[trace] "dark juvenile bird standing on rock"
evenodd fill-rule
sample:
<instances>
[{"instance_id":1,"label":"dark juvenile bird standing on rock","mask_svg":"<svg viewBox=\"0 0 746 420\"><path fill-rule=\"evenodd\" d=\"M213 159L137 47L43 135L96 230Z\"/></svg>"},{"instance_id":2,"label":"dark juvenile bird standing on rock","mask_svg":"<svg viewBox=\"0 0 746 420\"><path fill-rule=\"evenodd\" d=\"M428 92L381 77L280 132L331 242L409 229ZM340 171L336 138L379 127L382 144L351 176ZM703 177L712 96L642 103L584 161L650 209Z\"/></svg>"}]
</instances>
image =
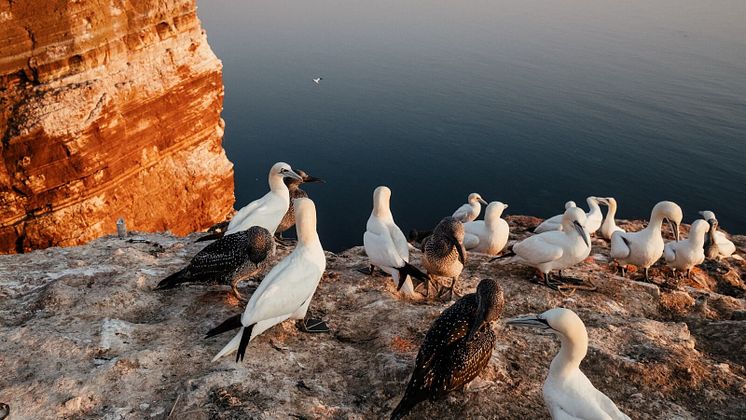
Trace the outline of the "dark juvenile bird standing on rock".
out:
<instances>
[{"instance_id":1,"label":"dark juvenile bird standing on rock","mask_svg":"<svg viewBox=\"0 0 746 420\"><path fill-rule=\"evenodd\" d=\"M290 203L288 210L281 221L274 235L280 240L282 239L282 233L296 225L293 201L298 198L308 198L308 194L300 188L301 184L308 183L326 183L323 179L311 176L299 169L294 169L294 172L298 174L302 179L288 178L284 178L284 182L289 189Z\"/></svg>"},{"instance_id":2,"label":"dark juvenile bird standing on rock","mask_svg":"<svg viewBox=\"0 0 746 420\"><path fill-rule=\"evenodd\" d=\"M422 264L430 276L439 276L451 278L452 280L450 287L446 288L449 294L449 298L453 296L456 283L464 267L466 258L466 251L463 244L464 234L464 227L462 223L453 217L444 217L436 227L431 235L426 238L422 245L423 255L422 260ZM438 295L443 295L439 291Z\"/></svg>"},{"instance_id":3,"label":"dark juvenile bird standing on rock","mask_svg":"<svg viewBox=\"0 0 746 420\"><path fill-rule=\"evenodd\" d=\"M427 399L432 401L443 398L449 393L460 389L477 377L489 362L497 338L489 324L500 317L504 306L504 293L494 279L484 279L479 283L476 293L467 294L443 312L435 321L427 333L418 353L414 370L402 400L391 414L391 419L401 419L417 404Z\"/></svg>"},{"instance_id":4,"label":"dark juvenile bird standing on rock","mask_svg":"<svg viewBox=\"0 0 746 420\"><path fill-rule=\"evenodd\" d=\"M253 226L247 230L224 236L210 244L194 256L188 266L164 279L159 283L156 289L165 289L172 288L182 283L193 282L211 282L230 283L234 294L238 299L242 299L237 289L238 283L242 277L249 276L259 271L259 265L273 253L274 241L271 234L267 229L257 226ZM253 269L250 273L246 273L249 269Z\"/></svg>"}]
</instances>

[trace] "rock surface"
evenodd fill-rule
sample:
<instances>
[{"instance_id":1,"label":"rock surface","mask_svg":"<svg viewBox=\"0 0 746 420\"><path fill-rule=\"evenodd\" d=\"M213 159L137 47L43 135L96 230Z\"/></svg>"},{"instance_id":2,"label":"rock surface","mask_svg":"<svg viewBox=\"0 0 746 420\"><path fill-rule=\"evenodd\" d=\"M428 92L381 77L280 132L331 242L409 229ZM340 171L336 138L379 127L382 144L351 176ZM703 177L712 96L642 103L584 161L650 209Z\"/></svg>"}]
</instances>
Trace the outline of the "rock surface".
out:
<instances>
[{"instance_id":1,"label":"rock surface","mask_svg":"<svg viewBox=\"0 0 746 420\"><path fill-rule=\"evenodd\" d=\"M291 321L272 328L250 344L243 364L227 357L213 363L209 361L233 335L203 340L204 333L243 307L229 298L227 286L188 286L164 292L151 290L161 278L181 268L205 244L193 242L195 235L185 238L145 234L122 240L107 236L80 247L56 248L0 258L0 401L10 404L14 418L161 418L218 419L259 418L387 418L405 388L419 345L431 323L448 303L402 300L390 279L363 275L355 270L368 264L361 247L336 255L328 253L328 266L310 310L328 321L332 333L311 335L299 332ZM566 296L529 280L532 271L522 266L489 261L488 257L470 254L458 291L472 292L482 277L496 278L506 292L505 318L564 305L578 313L589 329L589 352L581 367L593 383L633 419L743 418L746 407L746 308L744 277L744 237L737 236L738 257L697 268L694 280L673 285L656 266L656 285L618 277L609 267L607 243L596 239L591 258L564 274L596 282L599 290ZM499 336L490 365L468 389L439 402L420 404L409 418L549 418L541 397L541 385L559 345L554 338L504 326L502 320L494 326ZM512 240L525 236L526 219L511 220ZM419 264L420 252L413 252L413 263Z\"/></svg>"},{"instance_id":2,"label":"rock surface","mask_svg":"<svg viewBox=\"0 0 746 420\"><path fill-rule=\"evenodd\" d=\"M170 231L180 234L196 231L222 219L233 209L233 169L222 148L223 123L220 117L223 98L222 65L210 48L196 14L195 0L72 1L62 0L0 0L0 209L0 252L21 252L53 245L73 245L114 231L117 218L124 217L129 228L145 231Z\"/></svg>"}]
</instances>

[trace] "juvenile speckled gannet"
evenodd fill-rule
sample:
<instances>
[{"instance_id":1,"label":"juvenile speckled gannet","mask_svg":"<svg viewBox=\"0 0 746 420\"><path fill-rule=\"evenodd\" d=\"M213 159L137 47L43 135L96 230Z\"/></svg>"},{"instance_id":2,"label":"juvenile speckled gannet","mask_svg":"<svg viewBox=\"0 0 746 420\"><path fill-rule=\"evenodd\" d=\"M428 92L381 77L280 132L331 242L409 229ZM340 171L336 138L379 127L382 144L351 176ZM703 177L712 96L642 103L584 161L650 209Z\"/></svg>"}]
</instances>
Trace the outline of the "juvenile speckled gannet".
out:
<instances>
[{"instance_id":1,"label":"juvenile speckled gannet","mask_svg":"<svg viewBox=\"0 0 746 420\"><path fill-rule=\"evenodd\" d=\"M624 230L616 225L615 220L615 216L617 209L617 204L616 200L612 197L607 197L605 198L599 198L600 202L608 207L608 209L600 228L600 233L603 238L607 240L610 240L614 232L619 231L624 232Z\"/></svg>"},{"instance_id":2,"label":"juvenile speckled gannet","mask_svg":"<svg viewBox=\"0 0 746 420\"><path fill-rule=\"evenodd\" d=\"M237 335L214 357L214 361L237 350L236 361L243 360L246 348L252 339L269 328L288 319L302 319L306 328L305 317L311 301L326 266L325 254L316 231L316 212L314 203L308 197L295 200L296 221L298 234L298 241L294 250L268 273L251 297L242 315L235 315L207 333L208 338L236 328L241 328Z\"/></svg>"},{"instance_id":3,"label":"juvenile speckled gannet","mask_svg":"<svg viewBox=\"0 0 746 420\"><path fill-rule=\"evenodd\" d=\"M473 221L477 219L481 211L481 207L480 203L487 205L488 203L477 193L472 193L468 195L467 203L458 208L451 216L463 223Z\"/></svg>"},{"instance_id":4,"label":"juvenile speckled gannet","mask_svg":"<svg viewBox=\"0 0 746 420\"><path fill-rule=\"evenodd\" d=\"M447 277L452 279L450 287L441 289L438 293L439 297L443 295L443 289L447 290L449 294L449 299L453 297L456 284L459 277L464 267L466 259L466 251L463 246L464 232L463 223L452 217L445 217L439 223L434 230L432 234L425 239L422 245L423 254L422 261L423 266L427 271L429 277L436 276Z\"/></svg>"},{"instance_id":5,"label":"juvenile speckled gannet","mask_svg":"<svg viewBox=\"0 0 746 420\"><path fill-rule=\"evenodd\" d=\"M705 237L710 228L709 224L704 220L700 219L694 221L691 226L687 239L675 242L669 242L665 245L663 254L666 262L674 271L678 270L682 272L686 272L686 276L690 278L690 272L691 268L704 262L705 258L704 247Z\"/></svg>"},{"instance_id":6,"label":"juvenile speckled gannet","mask_svg":"<svg viewBox=\"0 0 746 420\"><path fill-rule=\"evenodd\" d=\"M253 226L247 230L224 236L207 246L194 256L187 267L163 279L155 289L169 289L183 283L196 282L213 282L230 283L234 295L240 300L243 300L236 286L241 278L256 274L260 269L260 264L266 260L268 256L272 254L274 249L274 240L268 230L259 226Z\"/></svg>"},{"instance_id":7,"label":"juvenile speckled gannet","mask_svg":"<svg viewBox=\"0 0 746 420\"><path fill-rule=\"evenodd\" d=\"M679 225L683 217L683 212L677 204L669 201L663 201L656 204L652 211L650 220L647 227L637 232L615 232L612 236L610 243L610 256L619 263L624 276L624 267L629 264L644 268L645 280L649 280L648 272L650 267L663 255L664 243L661 230L664 219L668 220L674 233L677 242L679 238Z\"/></svg>"},{"instance_id":8,"label":"juvenile speckled gannet","mask_svg":"<svg viewBox=\"0 0 746 420\"><path fill-rule=\"evenodd\" d=\"M390 419L401 419L417 404L427 399L434 400L441 399L451 392L461 389L475 378L489 363L497 337L490 327L490 323L497 320L501 315L504 305L504 296L501 288L493 279L484 279L479 284L475 293L467 294L443 312L434 322L428 331L420 347L412 375L402 399L391 415Z\"/></svg>"},{"instance_id":9,"label":"juvenile speckled gannet","mask_svg":"<svg viewBox=\"0 0 746 420\"><path fill-rule=\"evenodd\" d=\"M564 213L562 213L551 217L545 220L534 229L534 233L541 233L549 231L562 230L562 220ZM573 201L569 201L565 203L565 210L576 207L576 203Z\"/></svg>"},{"instance_id":10,"label":"juvenile speckled gannet","mask_svg":"<svg viewBox=\"0 0 746 420\"><path fill-rule=\"evenodd\" d=\"M512 250L517 256L507 262L518 262L534 267L543 275L546 285L552 288L562 289L555 284L551 282L551 270L558 270L563 270L579 263L589 256L591 250L589 234L584 230L585 214L580 208L572 207L565 211L562 221L563 230L544 232L527 238L515 244Z\"/></svg>"},{"instance_id":11,"label":"juvenile speckled gannet","mask_svg":"<svg viewBox=\"0 0 746 420\"><path fill-rule=\"evenodd\" d=\"M291 228L295 225L295 215L293 201L299 198L307 198L308 194L300 188L301 184L312 183L326 183L323 179L308 175L303 170L295 169L294 170L301 178L300 180L295 178L289 177L284 178L284 182L287 186L289 190L290 201L288 209L277 228L275 234L276 237L281 240L283 233Z\"/></svg>"},{"instance_id":12,"label":"juvenile speckled gannet","mask_svg":"<svg viewBox=\"0 0 746 420\"><path fill-rule=\"evenodd\" d=\"M595 388L579 367L587 352L588 338L584 323L573 311L563 308L555 308L538 315L525 315L507 320L505 324L520 327L530 327L553 333L560 339L561 345L560 351L551 362L548 374L543 386L544 401L553 419L558 420L595 420L599 419L620 420L630 420L627 416L618 409L612 400Z\"/></svg>"},{"instance_id":13,"label":"juvenile speckled gannet","mask_svg":"<svg viewBox=\"0 0 746 420\"><path fill-rule=\"evenodd\" d=\"M736 251L736 247L734 243L728 239L724 233L718 230L719 223L715 215L712 211L700 211L699 213L710 224L710 230L705 240L705 253L707 258L712 259L723 257L728 258Z\"/></svg>"},{"instance_id":14,"label":"juvenile speckled gannet","mask_svg":"<svg viewBox=\"0 0 746 420\"><path fill-rule=\"evenodd\" d=\"M507 243L509 235L509 225L501 216L503 211L509 206L498 201L493 201L486 207L484 219L465 223L464 226L465 231L464 244L466 250L492 255L496 255L504 249Z\"/></svg>"},{"instance_id":15,"label":"juvenile speckled gannet","mask_svg":"<svg viewBox=\"0 0 746 420\"><path fill-rule=\"evenodd\" d=\"M409 263L409 252L408 243L404 235L394 221L390 208L391 190L385 186L379 186L373 192L373 209L367 223L363 238L365 250L371 264L371 275L374 271L374 265L392 276L397 287L409 295L414 293L414 286L410 276L426 282L428 276Z\"/></svg>"}]
</instances>

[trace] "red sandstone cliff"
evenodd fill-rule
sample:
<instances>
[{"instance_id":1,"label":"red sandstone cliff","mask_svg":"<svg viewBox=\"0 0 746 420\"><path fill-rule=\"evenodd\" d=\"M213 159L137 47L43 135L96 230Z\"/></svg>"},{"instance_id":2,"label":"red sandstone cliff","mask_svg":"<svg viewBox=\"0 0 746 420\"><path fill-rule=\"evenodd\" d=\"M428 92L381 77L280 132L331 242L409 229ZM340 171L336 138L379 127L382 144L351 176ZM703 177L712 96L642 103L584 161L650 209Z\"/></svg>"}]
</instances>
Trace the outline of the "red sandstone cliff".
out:
<instances>
[{"instance_id":1,"label":"red sandstone cliff","mask_svg":"<svg viewBox=\"0 0 746 420\"><path fill-rule=\"evenodd\" d=\"M81 1L45 0L0 0L0 219L0 252L22 251L53 245L73 245L115 230L116 219L124 216L129 229L152 231L169 230L182 235L223 219L233 207L233 169L222 148L223 122L220 117L223 95L221 64L209 46L196 14L195 0L103 0Z\"/></svg>"}]
</instances>

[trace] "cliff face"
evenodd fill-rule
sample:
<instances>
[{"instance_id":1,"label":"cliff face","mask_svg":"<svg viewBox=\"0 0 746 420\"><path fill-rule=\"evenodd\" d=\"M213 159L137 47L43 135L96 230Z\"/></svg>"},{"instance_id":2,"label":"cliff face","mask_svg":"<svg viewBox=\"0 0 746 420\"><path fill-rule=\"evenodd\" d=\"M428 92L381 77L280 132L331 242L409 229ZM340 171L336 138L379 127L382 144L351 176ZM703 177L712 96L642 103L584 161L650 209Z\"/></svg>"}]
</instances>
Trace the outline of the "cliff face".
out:
<instances>
[{"instance_id":1,"label":"cliff face","mask_svg":"<svg viewBox=\"0 0 746 420\"><path fill-rule=\"evenodd\" d=\"M124 217L130 230L159 231L168 229L177 234L189 233L224 218L233 206L233 171L221 145L224 124L220 117L223 95L221 64L208 45L196 13L195 0L108 0L86 1L41 0L0 0L0 195L0 252L22 251L53 245L73 245L115 230L116 219Z\"/></svg>"},{"instance_id":2,"label":"cliff face","mask_svg":"<svg viewBox=\"0 0 746 420\"><path fill-rule=\"evenodd\" d=\"M152 290L162 278L182 268L204 245L189 237L149 234L120 239L107 236L80 247L51 248L22 255L0 255L0 347L0 402L10 404L12 419L63 418L286 419L386 419L404 392L419 346L433 320L452 303L411 301L398 294L390 277L364 275L355 270L369 264L360 246L336 255L327 252L327 269L311 302L310 313L329 322L330 334L299 333L292 321L270 328L250 343L242 364L229 355L214 363L209 360L233 337L233 332L204 340L205 333L244 307L228 295L228 286L191 285L165 291ZM655 284L621 278L609 267L607 242L595 239L590 259L562 273L597 284L596 292L579 291L568 297L530 280L533 271L522 265L490 261L491 257L469 253L457 290L461 294L472 293L481 278L492 277L505 290L504 318L561 306L574 310L587 325L590 348L581 368L596 387L611 397L631 419L741 419L746 409L746 262L746 236L733 237L739 249L737 257L708 263L694 270L693 279L675 283L657 263L652 271ZM505 326L502 319L493 327L499 337L488 366L464 392L456 392L444 400L419 404L408 418L548 419L541 389L551 361L559 348L556 338ZM510 218L512 242L527 236L525 228L536 222L515 217ZM250 297L262 275L241 285L244 296ZM420 266L421 252L412 251L412 263ZM272 266L291 249L279 249ZM624 228L640 227L640 223L619 223Z\"/></svg>"}]
</instances>

